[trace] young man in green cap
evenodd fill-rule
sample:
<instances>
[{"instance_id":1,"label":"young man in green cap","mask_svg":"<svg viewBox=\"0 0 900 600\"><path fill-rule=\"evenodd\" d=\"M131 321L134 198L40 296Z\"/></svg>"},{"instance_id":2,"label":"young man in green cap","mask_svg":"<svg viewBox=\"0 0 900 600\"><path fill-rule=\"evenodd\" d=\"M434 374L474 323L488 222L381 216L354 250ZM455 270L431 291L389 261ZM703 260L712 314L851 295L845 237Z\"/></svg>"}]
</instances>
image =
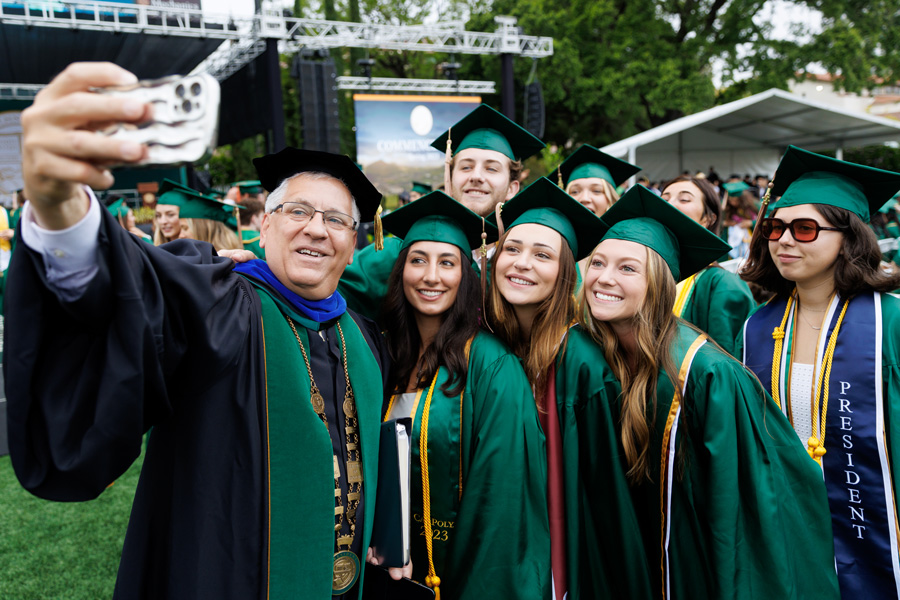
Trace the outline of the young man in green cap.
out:
<instances>
[{"instance_id":1,"label":"young man in green cap","mask_svg":"<svg viewBox=\"0 0 900 600\"><path fill-rule=\"evenodd\" d=\"M702 599L811 598L839 598L832 557L824 486L815 465L808 459L785 417L779 413L756 379L736 360L707 341L707 336L674 317L675 283L705 267L728 248L724 241L642 186L634 186L603 217L603 237L592 254L585 276L580 321L600 346L622 388L613 405L621 449L650 570L653 597ZM582 398L576 398L573 410L586 439L606 435L605 431L595 432L592 415ZM571 461L582 460L580 447L572 446ZM583 472L584 485L597 482L590 472ZM595 568L589 555L581 568ZM580 534L596 535L588 526Z\"/></svg>"},{"instance_id":2,"label":"young man in green cap","mask_svg":"<svg viewBox=\"0 0 900 600\"><path fill-rule=\"evenodd\" d=\"M260 236L269 262L251 261L239 269L192 240L177 240L165 249L135 242L94 199L91 188L109 187L113 180L103 164L139 161L148 151L89 131L96 119L140 123L150 115L150 105L88 93L89 89L137 82L137 77L110 63L73 64L47 86L23 116L23 174L29 199L19 227L24 242L10 269L5 367L12 463L21 485L42 498L73 501L94 499L140 455L143 433L152 428L119 569L115 598L360 598L362 565L372 528L385 357L380 331L372 323L351 312L335 289L345 266L352 261L358 220L373 217L381 195L347 157L290 148L254 161L262 181L272 193ZM58 140L82 136L84 144L60 147Z\"/></svg>"},{"instance_id":3,"label":"young man in green cap","mask_svg":"<svg viewBox=\"0 0 900 600\"><path fill-rule=\"evenodd\" d=\"M240 213L241 227L241 233L243 248L253 253L256 257L265 260L265 255L263 250L259 244L261 223L265 213L263 202L255 198L248 198L239 202L239 206L243 208Z\"/></svg>"},{"instance_id":4,"label":"young man in green cap","mask_svg":"<svg viewBox=\"0 0 900 600\"><path fill-rule=\"evenodd\" d=\"M510 199L519 191L522 161L542 150L545 144L526 130L495 110L485 105L480 105L436 139L431 146L446 152L445 171L445 188L450 196L480 216L486 217L493 213L497 204ZM351 308L371 318L376 317L386 290L388 276L399 251L402 240L389 238L384 241L384 250L376 250L376 243L358 253L354 263L346 271L339 287Z\"/></svg>"},{"instance_id":5,"label":"young man in green cap","mask_svg":"<svg viewBox=\"0 0 900 600\"><path fill-rule=\"evenodd\" d=\"M773 177L772 197L780 196L770 217L758 222L742 277L775 295L746 321L742 338L744 364L754 372L792 424L811 461L815 460L826 485L837 575L843 598L900 598L900 540L897 517L900 416L900 299L889 293L900 285L900 274L882 271L877 238L867 225L872 215L900 189L900 174L846 162L790 146Z\"/></svg>"}]
</instances>

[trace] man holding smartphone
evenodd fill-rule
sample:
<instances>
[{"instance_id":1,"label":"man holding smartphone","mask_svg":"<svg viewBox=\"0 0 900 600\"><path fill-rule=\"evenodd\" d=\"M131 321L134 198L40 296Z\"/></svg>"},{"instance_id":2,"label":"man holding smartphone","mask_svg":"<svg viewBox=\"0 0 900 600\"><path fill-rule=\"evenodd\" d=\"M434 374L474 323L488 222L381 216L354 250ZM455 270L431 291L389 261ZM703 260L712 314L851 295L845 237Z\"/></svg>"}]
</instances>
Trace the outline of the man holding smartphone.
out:
<instances>
[{"instance_id":1,"label":"man holding smartphone","mask_svg":"<svg viewBox=\"0 0 900 600\"><path fill-rule=\"evenodd\" d=\"M335 289L342 272L352 260L359 220L373 216L382 196L347 157L290 149L253 161L270 195L259 238L269 261L249 261L237 269L205 244L181 239L160 249L136 240L101 209L91 189L108 188L114 181L106 165L141 161L148 148L94 133L108 122L140 123L151 118L150 106L136 100L88 92L93 88L134 83L135 76L109 63L72 64L38 95L33 106L23 113L23 176L28 199L19 228L24 247L12 259L7 307L6 363L11 460L21 484L40 498L73 502L95 498L139 456L144 432L152 430L126 536L115 593L116 598L359 598L362 567L372 527L380 414L387 356L375 324L351 312Z\"/></svg>"}]
</instances>

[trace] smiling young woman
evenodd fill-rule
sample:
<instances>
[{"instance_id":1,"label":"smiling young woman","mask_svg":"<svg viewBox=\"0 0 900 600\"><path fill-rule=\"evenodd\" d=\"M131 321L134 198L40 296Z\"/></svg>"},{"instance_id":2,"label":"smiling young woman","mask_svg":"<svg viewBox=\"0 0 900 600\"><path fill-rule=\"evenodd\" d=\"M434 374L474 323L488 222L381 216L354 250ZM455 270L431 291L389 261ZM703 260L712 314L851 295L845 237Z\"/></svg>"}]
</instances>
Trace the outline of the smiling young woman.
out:
<instances>
[{"instance_id":1,"label":"smiling young woman","mask_svg":"<svg viewBox=\"0 0 900 600\"><path fill-rule=\"evenodd\" d=\"M744 363L757 374L793 426L810 456L820 465L827 489L834 535L835 561L843 598L899 598L900 566L898 559L897 508L900 420L896 407L900 399L900 300L888 293L900 286L900 274L888 274L880 269L881 253L874 233L865 223L900 187L900 174L848 163L790 147L783 157L773 181L772 196L781 196L771 216L758 224L742 276L774 293L775 297L747 320L743 333Z\"/></svg>"},{"instance_id":2,"label":"smiling young woman","mask_svg":"<svg viewBox=\"0 0 900 600\"><path fill-rule=\"evenodd\" d=\"M755 377L701 333L672 314L677 281L697 272L727 250L726 243L642 186L634 186L603 216L603 238L593 253L585 277L580 322L597 343L621 386L621 395L614 398L612 411L616 420L647 564L651 565L653 596L671 598L838 598L830 545L830 528L821 477L798 443L788 421L776 411ZM606 476L582 471L587 485ZM577 397L574 410L585 428L590 415L582 416Z\"/></svg>"},{"instance_id":3,"label":"smiling young woman","mask_svg":"<svg viewBox=\"0 0 900 600\"><path fill-rule=\"evenodd\" d=\"M491 266L491 288L485 313L492 329L522 360L534 392L536 409L547 444L547 481L554 596L558 598L628 597L641 598L649 596L649 574L626 481L617 450L615 424L610 408L618 393L616 382L600 350L574 322L575 310L576 260L588 255L598 240L602 224L598 218L546 178L541 178L504 206L501 215L510 225L499 242ZM599 476L586 482L584 472ZM572 409L577 400L580 404L577 413Z\"/></svg>"},{"instance_id":4,"label":"smiling young woman","mask_svg":"<svg viewBox=\"0 0 900 600\"><path fill-rule=\"evenodd\" d=\"M482 306L479 282L471 263L470 252L482 244L482 230L491 242L497 229L442 192L433 192L385 216L384 229L404 240L389 280L382 321L392 361L390 385L394 392L385 407L385 419L413 417L411 492L413 577L452 598L544 598L549 596L550 556L544 445L529 383L516 357L490 333L479 331L477 307ZM510 545L510 535L524 542Z\"/></svg>"},{"instance_id":5,"label":"smiling young woman","mask_svg":"<svg viewBox=\"0 0 900 600\"><path fill-rule=\"evenodd\" d=\"M675 315L684 319L706 333L723 349L734 355L736 343L744 321L756 308L757 304L748 285L736 275L718 266L714 260L709 265L677 284L676 300L673 310ZM678 177L666 184L662 191L662 198L711 232L717 234L720 228L721 208L717 192L709 181L687 175Z\"/></svg>"}]
</instances>

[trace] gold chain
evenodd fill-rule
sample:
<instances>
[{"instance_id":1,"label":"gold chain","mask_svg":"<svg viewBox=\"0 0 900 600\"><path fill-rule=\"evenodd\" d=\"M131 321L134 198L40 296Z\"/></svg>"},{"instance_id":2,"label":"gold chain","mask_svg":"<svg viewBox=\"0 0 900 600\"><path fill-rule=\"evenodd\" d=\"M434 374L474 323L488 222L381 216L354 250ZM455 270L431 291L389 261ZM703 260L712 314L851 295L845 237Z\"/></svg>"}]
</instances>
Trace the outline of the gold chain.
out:
<instances>
[{"instance_id":1,"label":"gold chain","mask_svg":"<svg viewBox=\"0 0 900 600\"><path fill-rule=\"evenodd\" d=\"M337 519L335 526L338 550L343 545L349 549L355 536L356 514L359 503L363 476L362 472L358 422L354 396L349 377L346 344L340 323L337 323L337 329L341 340L343 369L345 377L346 389L343 406L345 418L345 431L347 435L347 460L345 464L348 482L347 507L345 512L343 505L339 479L340 475L337 456L333 455L334 465L335 493L336 502L335 515ZM324 408L324 400L314 380L310 362L292 318L288 317L288 322L298 342L310 380L310 402L328 430L328 423ZM351 534L344 536L340 535L345 515Z\"/></svg>"}]
</instances>

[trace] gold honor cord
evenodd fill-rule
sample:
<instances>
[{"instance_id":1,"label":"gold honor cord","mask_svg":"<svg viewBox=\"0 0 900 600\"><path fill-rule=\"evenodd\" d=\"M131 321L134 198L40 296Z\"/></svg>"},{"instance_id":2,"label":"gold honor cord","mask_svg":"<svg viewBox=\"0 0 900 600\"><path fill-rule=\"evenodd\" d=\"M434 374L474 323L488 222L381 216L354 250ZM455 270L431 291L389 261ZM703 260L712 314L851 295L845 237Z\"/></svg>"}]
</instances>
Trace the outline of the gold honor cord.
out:
<instances>
[{"instance_id":1,"label":"gold honor cord","mask_svg":"<svg viewBox=\"0 0 900 600\"><path fill-rule=\"evenodd\" d=\"M436 575L433 560L433 549L430 504L430 491L427 454L427 439L429 419L429 411L434 389L436 385L440 368L437 368L427 395L422 415L419 446L422 478L423 496L423 519L425 532L428 561L428 574L426 578L426 585L434 590L436 600L440 600L440 578Z\"/></svg>"},{"instance_id":2,"label":"gold honor cord","mask_svg":"<svg viewBox=\"0 0 900 600\"><path fill-rule=\"evenodd\" d=\"M838 335L849 304L849 298L844 303L834 329L829 339L823 359L819 378L814 383L812 398L813 404L813 411L811 427L811 436L807 441L807 452L821 467L822 458L826 453L824 442L826 430L826 420L828 404L829 380ZM775 328L772 335L775 340L775 348L773 356L772 377L772 395L778 407L782 408L779 395L780 363L786 322L791 309L796 291L790 297L780 326Z\"/></svg>"},{"instance_id":3,"label":"gold honor cord","mask_svg":"<svg viewBox=\"0 0 900 600\"><path fill-rule=\"evenodd\" d=\"M332 595L339 595L348 591L358 580L360 569L359 559L350 549L355 536L356 514L360 499L363 480L358 420L356 412L355 399L350 382L347 364L346 344L340 323L337 328L341 341L346 390L343 405L345 417L345 431L347 435L347 460L345 464L348 486L346 512L342 503L342 493L340 487L340 471L338 457L333 454L333 462L336 506L335 515L337 522L334 527L338 552L334 554ZM288 322L297 340L310 380L310 402L328 431L327 419L324 409L324 400L314 380L309 359L292 319L288 317ZM345 515L350 529L350 535L340 535ZM341 546L346 546L346 550L341 550ZM355 453L356 460L352 460Z\"/></svg>"}]
</instances>

